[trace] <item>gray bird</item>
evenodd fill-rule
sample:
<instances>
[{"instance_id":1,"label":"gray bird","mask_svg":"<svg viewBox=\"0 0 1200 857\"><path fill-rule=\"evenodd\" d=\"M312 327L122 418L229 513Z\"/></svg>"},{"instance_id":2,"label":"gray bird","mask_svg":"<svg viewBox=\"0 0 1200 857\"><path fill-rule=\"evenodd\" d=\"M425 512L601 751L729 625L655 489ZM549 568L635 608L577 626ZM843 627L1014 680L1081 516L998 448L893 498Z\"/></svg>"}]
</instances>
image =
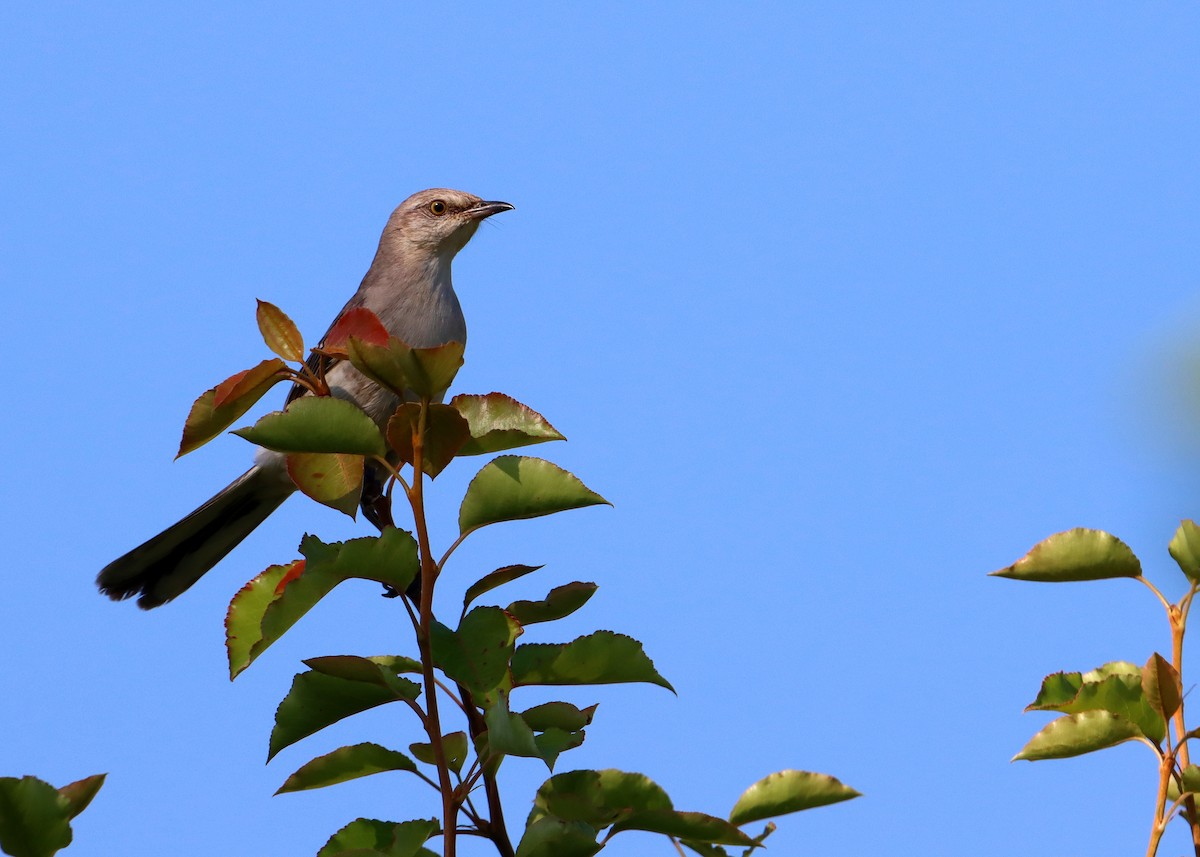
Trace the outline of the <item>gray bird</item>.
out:
<instances>
[{"instance_id":1,"label":"gray bird","mask_svg":"<svg viewBox=\"0 0 1200 857\"><path fill-rule=\"evenodd\" d=\"M471 238L484 218L514 208L506 202L488 201L467 193L448 189L431 189L415 193L394 210L384 228L375 258L359 287L338 316L355 307L366 307L376 314L390 333L414 347L432 347L454 341L466 343L466 323L451 281L452 260ZM179 596L230 552L296 490L286 472L283 454L259 449L250 469L188 516L105 567L96 578L100 590L115 601L136 596L142 609L157 607ZM379 424L383 426L399 404L399 398L367 380L345 360L329 366L325 376L333 395L354 401ZM305 394L299 386L292 388L288 401ZM369 519L377 519L364 504Z\"/></svg>"}]
</instances>

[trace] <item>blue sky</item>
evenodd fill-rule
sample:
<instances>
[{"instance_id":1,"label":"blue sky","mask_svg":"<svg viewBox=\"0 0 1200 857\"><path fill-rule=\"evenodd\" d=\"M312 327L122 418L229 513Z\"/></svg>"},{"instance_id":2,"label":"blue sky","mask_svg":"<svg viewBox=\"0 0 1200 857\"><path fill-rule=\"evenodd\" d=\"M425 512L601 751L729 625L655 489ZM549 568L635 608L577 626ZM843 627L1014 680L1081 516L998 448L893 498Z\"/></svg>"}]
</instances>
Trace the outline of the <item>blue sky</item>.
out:
<instances>
[{"instance_id":1,"label":"blue sky","mask_svg":"<svg viewBox=\"0 0 1200 857\"><path fill-rule=\"evenodd\" d=\"M183 599L151 614L100 598L91 583L98 568L191 509L243 469L251 450L231 436L173 463L183 419L195 395L264 356L253 321L255 297L282 305L314 340L358 284L390 209L416 189L450 185L517 206L486 225L456 262L455 279L472 332L458 391L505 391L541 410L571 441L541 449L615 504L480 532L457 556L447 589L508 562L547 564L510 591L531 598L572 579L597 581L599 594L562 629L527 634L535 642L606 627L636 635L680 694L638 685L571 694L573 701L602 703L586 743L559 767L616 767L648 773L684 808L724 815L744 786L782 767L831 772L867 797L783 820L772 853L1139 854L1150 826L1155 770L1149 752L1133 744L1083 759L1025 765L1007 761L1047 718L1021 714L1045 673L1146 657L1169 644L1161 609L1132 582L1050 588L985 578L1047 535L1076 525L1105 528L1127 540L1171 595L1182 587L1164 548L1180 517L1200 516L1200 468L1185 405L1198 305L1200 12L1183 4L477 4L122 4L117 8L51 2L0 9L0 276L8 308L10 386L0 437L8 454L0 511L7 525L0 775L34 773L58 785L103 770L110 781L78 823L71 854L310 854L356 815L408 818L436 811L415 780L395 773L304 795L269 796L295 766L338 745L371 739L403 749L417 735L402 711L375 711L306 741L263 767L274 709L305 656L406 651L404 623L370 585L345 586L231 685L222 652L224 606L242 582L269 564L290 560L304 531L332 540L366 534L369 527L294 499ZM434 539L452 539L458 497L475 468L465 460L436 482ZM504 766L508 816L518 823L545 771L518 759ZM623 834L608 854L673 853L667 843ZM1169 834L1163 854L1184 849L1182 830Z\"/></svg>"}]
</instances>

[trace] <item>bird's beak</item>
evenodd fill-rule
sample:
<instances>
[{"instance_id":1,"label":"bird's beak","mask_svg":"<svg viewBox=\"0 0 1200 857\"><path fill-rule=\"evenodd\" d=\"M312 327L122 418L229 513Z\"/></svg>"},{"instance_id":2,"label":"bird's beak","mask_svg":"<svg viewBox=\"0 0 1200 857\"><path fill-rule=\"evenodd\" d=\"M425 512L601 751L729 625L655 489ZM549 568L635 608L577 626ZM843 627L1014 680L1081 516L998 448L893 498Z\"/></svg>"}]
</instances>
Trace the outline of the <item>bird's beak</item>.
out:
<instances>
[{"instance_id":1,"label":"bird's beak","mask_svg":"<svg viewBox=\"0 0 1200 857\"><path fill-rule=\"evenodd\" d=\"M464 211L463 215L469 219L474 220L482 220L495 214L514 209L514 206L506 202L498 201L484 201Z\"/></svg>"}]
</instances>

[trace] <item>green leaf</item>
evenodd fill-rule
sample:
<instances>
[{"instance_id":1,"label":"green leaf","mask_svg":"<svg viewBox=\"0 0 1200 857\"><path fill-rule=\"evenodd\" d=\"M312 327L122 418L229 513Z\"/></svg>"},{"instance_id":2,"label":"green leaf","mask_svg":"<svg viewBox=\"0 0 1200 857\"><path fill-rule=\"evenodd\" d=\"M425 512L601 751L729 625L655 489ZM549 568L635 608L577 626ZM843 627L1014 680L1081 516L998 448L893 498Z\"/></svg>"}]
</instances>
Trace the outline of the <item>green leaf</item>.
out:
<instances>
[{"instance_id":1,"label":"green leaf","mask_svg":"<svg viewBox=\"0 0 1200 857\"><path fill-rule=\"evenodd\" d=\"M472 602L481 595L500 586L538 570L544 566L510 565L496 570L484 576L469 587L464 595L463 608L464 614Z\"/></svg>"},{"instance_id":2,"label":"green leaf","mask_svg":"<svg viewBox=\"0 0 1200 857\"><path fill-rule=\"evenodd\" d=\"M1182 705L1182 688L1180 676L1172 664L1157 653L1153 653L1141 672L1141 686L1146 700L1150 707L1165 720L1170 720Z\"/></svg>"},{"instance_id":3,"label":"green leaf","mask_svg":"<svg viewBox=\"0 0 1200 857\"><path fill-rule=\"evenodd\" d=\"M100 774L87 777L69 784L58 789L59 793L66 802L66 811L69 818L75 818L89 805L105 782L106 774Z\"/></svg>"},{"instance_id":4,"label":"green leaf","mask_svg":"<svg viewBox=\"0 0 1200 857\"><path fill-rule=\"evenodd\" d=\"M566 731L558 728L550 727L534 736L538 756L543 759L552 772L559 755L582 744L585 738L585 734L582 730L576 731Z\"/></svg>"},{"instance_id":5,"label":"green leaf","mask_svg":"<svg viewBox=\"0 0 1200 857\"><path fill-rule=\"evenodd\" d=\"M363 456L337 453L292 453L285 456L288 475L301 492L315 501L355 518L362 491L364 468Z\"/></svg>"},{"instance_id":6,"label":"green leaf","mask_svg":"<svg viewBox=\"0 0 1200 857\"><path fill-rule=\"evenodd\" d=\"M395 393L403 399L408 393L409 385L401 355L407 348L395 337L389 337L387 345L378 345L352 335L346 341L346 353L353 366L365 376Z\"/></svg>"},{"instance_id":7,"label":"green leaf","mask_svg":"<svg viewBox=\"0 0 1200 857\"><path fill-rule=\"evenodd\" d=\"M413 820L400 823L360 818L340 829L318 852L317 857L335 857L343 852L358 851L373 852L389 857L415 857L420 853L425 842L440 831L440 825L434 820Z\"/></svg>"},{"instance_id":8,"label":"green leaf","mask_svg":"<svg viewBox=\"0 0 1200 857\"><path fill-rule=\"evenodd\" d=\"M404 591L419 571L416 542L408 532L388 527L377 537L365 537L328 545L314 536L306 536L299 547L306 559L286 566L273 566L254 579L233 598L226 620L227 640L231 677L235 677L336 586L345 580L362 579L380 582L397 591Z\"/></svg>"},{"instance_id":9,"label":"green leaf","mask_svg":"<svg viewBox=\"0 0 1200 857\"><path fill-rule=\"evenodd\" d=\"M1066 582L1100 580L1125 577L1134 578L1142 576L1140 562L1128 546L1111 534L1098 530L1075 528L1052 536L1035 545L1026 555L1009 567L992 573L993 576L1022 580L1045 582Z\"/></svg>"},{"instance_id":10,"label":"green leaf","mask_svg":"<svg viewBox=\"0 0 1200 857\"><path fill-rule=\"evenodd\" d=\"M516 857L591 857L604 847L596 842L596 831L588 825L581 822L572 822L550 817L544 817L531 822L527 827L516 851Z\"/></svg>"},{"instance_id":11,"label":"green leaf","mask_svg":"<svg viewBox=\"0 0 1200 857\"><path fill-rule=\"evenodd\" d=\"M1066 704L1075 698L1082 684L1082 678L1079 672L1060 672L1046 676L1035 700L1026 707L1024 711L1039 710L1058 710L1061 705Z\"/></svg>"},{"instance_id":12,"label":"green leaf","mask_svg":"<svg viewBox=\"0 0 1200 857\"><path fill-rule=\"evenodd\" d=\"M379 675L378 681L354 680L337 677L314 670L296 675L289 692L276 711L276 722L271 734L268 760L286 747L348 716L383 704L405 699L414 701L420 692L420 685L395 676L390 676L390 681Z\"/></svg>"},{"instance_id":13,"label":"green leaf","mask_svg":"<svg viewBox=\"0 0 1200 857\"><path fill-rule=\"evenodd\" d=\"M432 629L431 642L434 664L453 680L465 686L476 696L481 696L498 687L505 678L516 637L522 633L520 625L501 609L494 607L476 607L464 617L457 631L453 631L440 623L435 623Z\"/></svg>"},{"instance_id":14,"label":"green leaf","mask_svg":"<svg viewBox=\"0 0 1200 857\"><path fill-rule=\"evenodd\" d=\"M1183 768L1180 778L1183 786L1183 792L1195 794L1200 793L1200 767L1191 764ZM1172 802L1179 800L1181 793L1178 782L1173 778L1169 781L1167 797Z\"/></svg>"},{"instance_id":15,"label":"green leaf","mask_svg":"<svg viewBox=\"0 0 1200 857\"><path fill-rule=\"evenodd\" d=\"M545 599L536 602L524 600L515 601L508 606L507 612L516 618L521 625L525 625L558 620L576 611L588 601L598 588L596 584L588 582L573 582L551 590Z\"/></svg>"},{"instance_id":16,"label":"green leaf","mask_svg":"<svg viewBox=\"0 0 1200 857\"><path fill-rule=\"evenodd\" d=\"M512 658L513 685L566 685L644 682L655 684L675 692L670 683L657 672L638 640L609 631L598 631L565 644L532 644L517 646Z\"/></svg>"},{"instance_id":17,"label":"green leaf","mask_svg":"<svg viewBox=\"0 0 1200 857\"><path fill-rule=\"evenodd\" d=\"M464 534L480 527L499 522L537 517L566 510L607 503L605 499L594 493L573 475L551 463L537 458L514 456L501 456L486 464L470 483L460 509L459 521L460 533Z\"/></svg>"},{"instance_id":18,"label":"green leaf","mask_svg":"<svg viewBox=\"0 0 1200 857\"><path fill-rule=\"evenodd\" d=\"M252 427L237 429L233 433L259 446L285 453L338 453L368 456L383 456L386 452L383 437L375 423L356 404L333 397L304 396L295 400L282 412L276 411L264 416Z\"/></svg>"},{"instance_id":19,"label":"green leaf","mask_svg":"<svg viewBox=\"0 0 1200 857\"><path fill-rule=\"evenodd\" d=\"M32 776L19 777L0 777L0 849L13 857L47 857L68 846L73 839L69 821L71 814L71 802L51 785Z\"/></svg>"},{"instance_id":20,"label":"green leaf","mask_svg":"<svg viewBox=\"0 0 1200 857\"><path fill-rule=\"evenodd\" d=\"M256 646L263 638L261 623L268 606L282 594L286 581L290 581L300 574L304 567L305 560L296 560L290 563L271 566L247 583L232 599L226 617L226 642L231 680L235 678L257 657ZM269 641L261 645L264 650Z\"/></svg>"},{"instance_id":21,"label":"green leaf","mask_svg":"<svg viewBox=\"0 0 1200 857\"><path fill-rule=\"evenodd\" d=\"M1181 522L1169 545L1169 552L1189 580L1194 583L1200 583L1200 527L1192 519L1186 519Z\"/></svg>"},{"instance_id":22,"label":"green leaf","mask_svg":"<svg viewBox=\"0 0 1200 857\"><path fill-rule=\"evenodd\" d=\"M259 329L268 348L286 361L298 361L304 360L304 348L302 336L293 321L275 305L258 299L256 315Z\"/></svg>"},{"instance_id":23,"label":"green leaf","mask_svg":"<svg viewBox=\"0 0 1200 857\"><path fill-rule=\"evenodd\" d=\"M635 812L613 824L611 834L626 830L639 830L706 843L744 846L754 846L754 840L728 821L698 812L684 812L660 809Z\"/></svg>"},{"instance_id":24,"label":"green leaf","mask_svg":"<svg viewBox=\"0 0 1200 857\"><path fill-rule=\"evenodd\" d=\"M1162 717L1153 710L1143 691L1143 673L1133 664L1125 662L1112 662L1088 673L1058 674L1047 678L1037 699L1025 710L1051 710L1071 714L1094 710L1105 710L1122 717L1138 726L1142 733L1156 743L1161 743L1165 735L1165 724ZM1069 693L1073 685L1077 686L1074 693Z\"/></svg>"},{"instance_id":25,"label":"green leaf","mask_svg":"<svg viewBox=\"0 0 1200 857\"><path fill-rule=\"evenodd\" d=\"M494 754L501 754L533 758L541 758L542 754L535 741L533 733L520 715L510 712L506 694L501 693L485 713L489 750Z\"/></svg>"},{"instance_id":26,"label":"green leaf","mask_svg":"<svg viewBox=\"0 0 1200 857\"><path fill-rule=\"evenodd\" d=\"M470 440L460 450L460 455L473 455L497 452L543 442L566 439L542 415L504 394L492 393L485 395L459 394L451 400L450 405L458 410L469 423Z\"/></svg>"},{"instance_id":27,"label":"green leaf","mask_svg":"<svg viewBox=\"0 0 1200 857\"><path fill-rule=\"evenodd\" d=\"M556 701L542 704L521 712L523 718L534 731L558 729L570 732L577 731L591 724L597 705L593 705L585 709L581 709L569 703Z\"/></svg>"},{"instance_id":28,"label":"green leaf","mask_svg":"<svg viewBox=\"0 0 1200 857\"><path fill-rule=\"evenodd\" d=\"M408 348L401 358L406 362L405 371L411 390L421 397L427 397L432 400L438 400L450 386L459 369L464 363L464 343L450 342L439 346L424 348Z\"/></svg>"},{"instance_id":29,"label":"green leaf","mask_svg":"<svg viewBox=\"0 0 1200 857\"><path fill-rule=\"evenodd\" d=\"M767 776L750 786L740 797L731 811L729 821L738 827L752 822L785 814L837 803L859 797L860 793L828 775L796 770L785 770Z\"/></svg>"},{"instance_id":30,"label":"green leaf","mask_svg":"<svg viewBox=\"0 0 1200 857\"><path fill-rule=\"evenodd\" d=\"M1031 761L1072 757L1107 748L1126 741L1142 737L1142 732L1135 724L1106 710L1093 710L1064 716L1053 721L1037 733L1011 761L1026 760Z\"/></svg>"},{"instance_id":31,"label":"green leaf","mask_svg":"<svg viewBox=\"0 0 1200 857\"><path fill-rule=\"evenodd\" d=\"M362 743L343 747L311 760L288 777L276 794L319 788L386 771L417 771L416 764L405 754L371 743Z\"/></svg>"},{"instance_id":32,"label":"green leaf","mask_svg":"<svg viewBox=\"0 0 1200 857\"><path fill-rule=\"evenodd\" d=\"M428 404L423 452L422 471L435 478L451 462L462 446L470 437L467 422L453 407L441 404ZM413 437L419 418L421 407L418 403L405 403L400 405L388 422L386 435L388 442L404 464L415 464Z\"/></svg>"},{"instance_id":33,"label":"green leaf","mask_svg":"<svg viewBox=\"0 0 1200 857\"><path fill-rule=\"evenodd\" d=\"M421 673L420 662L408 657L394 655L367 657L351 655L311 657L302 662L317 672L336 678L373 684L389 688L399 697L405 699L415 699L420 691L420 685L401 676L406 673Z\"/></svg>"},{"instance_id":34,"label":"green leaf","mask_svg":"<svg viewBox=\"0 0 1200 857\"><path fill-rule=\"evenodd\" d=\"M556 775L543 782L534 799L535 811L569 821L580 821L597 828L608 826L620 818L638 811L673 810L672 802L663 789L644 775L611 769L601 771L581 770Z\"/></svg>"},{"instance_id":35,"label":"green leaf","mask_svg":"<svg viewBox=\"0 0 1200 857\"><path fill-rule=\"evenodd\" d=\"M449 768L456 773L460 772L467 756L468 740L466 732L458 731L443 736L443 747ZM418 760L430 765L436 765L436 760L432 743L411 743L409 749Z\"/></svg>"},{"instance_id":36,"label":"green leaf","mask_svg":"<svg viewBox=\"0 0 1200 857\"><path fill-rule=\"evenodd\" d=\"M254 368L237 373L203 394L194 403L185 422L180 445L176 458L195 450L222 432L247 411L273 386L286 377L287 367L280 359L273 358L262 362Z\"/></svg>"}]
</instances>

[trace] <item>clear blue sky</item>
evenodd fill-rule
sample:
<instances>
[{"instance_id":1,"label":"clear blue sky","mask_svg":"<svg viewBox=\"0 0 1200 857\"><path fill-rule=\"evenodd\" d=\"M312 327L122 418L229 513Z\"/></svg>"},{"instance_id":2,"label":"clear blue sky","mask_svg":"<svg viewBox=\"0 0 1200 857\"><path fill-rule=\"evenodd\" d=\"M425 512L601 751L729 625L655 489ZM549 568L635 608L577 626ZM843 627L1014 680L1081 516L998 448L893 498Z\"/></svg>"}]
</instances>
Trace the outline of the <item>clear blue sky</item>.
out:
<instances>
[{"instance_id":1,"label":"clear blue sky","mask_svg":"<svg viewBox=\"0 0 1200 857\"><path fill-rule=\"evenodd\" d=\"M1082 524L1124 537L1174 595L1180 588L1165 548L1179 517L1200 516L1198 457L1167 425L1186 338L1200 327L1196 287L1200 261L1200 11L1187 4L1062 3L496 4L40 4L0 8L0 266L8 330L2 516L6 526L0 774L36 774L57 784L107 770L110 782L78 822L71 854L304 855L355 815L404 818L435 812L416 780L396 773L302 795L269 796L295 766L338 745L371 739L403 749L416 736L406 711L381 710L308 740L263 767L274 709L305 656L407 651L405 624L369 585L345 586L232 685L222 652L224 606L242 582L269 564L290 560L306 529L333 541L370 530L296 498L182 600L150 614L100 598L91 584L97 569L195 506L244 468L251 450L232 436L172 463L184 415L197 394L264 355L253 322L255 297L279 303L315 339L360 280L390 209L415 189L444 185L515 203L461 254L454 273L472 333L459 391L503 390L543 411L571 440L542 450L616 504L480 533L452 566L452 581L514 561L547 565L510 592L528 598L573 579L598 581L600 592L558 635L605 627L637 635L680 696L645 685L573 693L573 701L602 703L585 746L561 759L560 768L613 766L648 773L684 808L724 815L745 785L788 766L835 774L867 797L781 821L773 854L1141 854L1151 818L1154 762L1139 745L1055 764L1007 762L1047 717L1021 714L1045 673L1145 657L1168 644L1160 609L1128 581L1060 589L985 578L1051 532ZM437 481L435 539L451 538L458 494L475 468L468 460ZM545 770L518 759L504 766L509 816L519 823ZM672 854L667 843L625 834L611 854ZM1185 848L1180 829L1162 853Z\"/></svg>"}]
</instances>

